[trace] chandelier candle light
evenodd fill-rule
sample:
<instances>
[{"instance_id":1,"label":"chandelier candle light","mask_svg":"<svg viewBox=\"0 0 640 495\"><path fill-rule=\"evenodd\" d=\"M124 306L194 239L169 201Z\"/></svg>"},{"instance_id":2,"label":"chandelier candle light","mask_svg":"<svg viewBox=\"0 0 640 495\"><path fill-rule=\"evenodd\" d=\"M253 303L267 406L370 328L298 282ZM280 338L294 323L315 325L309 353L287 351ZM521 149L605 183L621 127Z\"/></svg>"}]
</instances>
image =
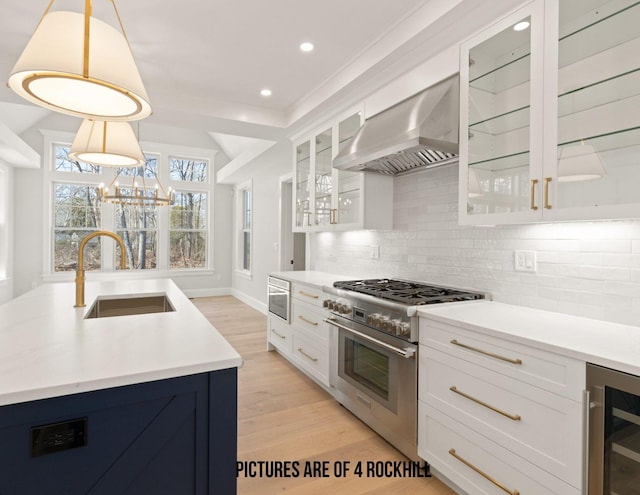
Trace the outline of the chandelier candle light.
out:
<instances>
[{"instance_id":1,"label":"chandelier candle light","mask_svg":"<svg viewBox=\"0 0 640 495\"><path fill-rule=\"evenodd\" d=\"M146 118L152 113L149 99L133 57L115 2L111 0L121 31L115 29L105 22L92 17L92 0L85 0L84 14L64 11L50 11L54 0L51 0L31 38L10 74L8 85L16 93L31 102L58 112L75 116L105 120L131 121Z\"/></svg>"}]
</instances>

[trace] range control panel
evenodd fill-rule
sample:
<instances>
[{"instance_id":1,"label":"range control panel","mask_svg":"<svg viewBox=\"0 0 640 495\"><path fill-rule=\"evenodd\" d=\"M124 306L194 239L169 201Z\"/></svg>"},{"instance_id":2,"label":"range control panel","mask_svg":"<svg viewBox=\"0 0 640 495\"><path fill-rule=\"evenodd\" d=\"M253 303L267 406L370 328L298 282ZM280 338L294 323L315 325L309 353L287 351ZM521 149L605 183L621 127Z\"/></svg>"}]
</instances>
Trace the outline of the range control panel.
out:
<instances>
[{"instance_id":1,"label":"range control panel","mask_svg":"<svg viewBox=\"0 0 640 495\"><path fill-rule=\"evenodd\" d=\"M36 457L87 445L87 418L83 417L65 422L43 425L31 428L30 439L30 449L31 457Z\"/></svg>"}]
</instances>

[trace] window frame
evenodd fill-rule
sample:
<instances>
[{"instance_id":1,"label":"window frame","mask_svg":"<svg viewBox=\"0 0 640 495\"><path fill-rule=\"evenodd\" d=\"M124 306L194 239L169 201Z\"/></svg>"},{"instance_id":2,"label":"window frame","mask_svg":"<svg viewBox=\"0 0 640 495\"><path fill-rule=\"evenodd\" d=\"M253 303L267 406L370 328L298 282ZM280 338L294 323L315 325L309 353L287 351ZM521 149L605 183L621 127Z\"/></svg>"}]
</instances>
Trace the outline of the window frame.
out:
<instances>
[{"instance_id":1,"label":"window frame","mask_svg":"<svg viewBox=\"0 0 640 495\"><path fill-rule=\"evenodd\" d=\"M153 278L186 275L209 275L214 273L213 253L214 223L214 214L212 210L215 183L212 179L216 150L176 145L146 142L140 142L146 156L157 156L157 177L166 189L190 190L207 193L206 209L207 213L205 233L207 241L205 266L200 268L169 269L169 211L170 207L158 207L156 235L157 249L157 259L155 268L127 270L127 278ZM62 183L85 185L109 184L117 172L117 168L102 167L102 174L96 174L55 171L55 145L70 147L74 134L62 131L43 130L44 142L43 165L43 244L42 267L43 281L58 281L72 279L73 271L55 271L54 240L55 219L54 214L55 182ZM186 158L207 162L207 182L169 181L169 158ZM96 280L111 280L116 272L116 254L117 247L115 242L101 242L101 270L92 272L92 277ZM116 205L101 203L101 229L115 232L122 229L117 228ZM147 185L155 185L154 179L146 178Z\"/></svg>"},{"instance_id":2,"label":"window frame","mask_svg":"<svg viewBox=\"0 0 640 495\"><path fill-rule=\"evenodd\" d=\"M235 272L240 276L248 279L252 278L254 264L253 247L253 236L254 214L255 208L254 203L253 184L251 179L247 181L237 185L235 189L236 205L236 212L235 259ZM249 233L249 268L244 268L245 248L245 234ZM250 196L249 225L247 229L246 223L247 213L245 208L246 204L245 200L247 192Z\"/></svg>"}]
</instances>

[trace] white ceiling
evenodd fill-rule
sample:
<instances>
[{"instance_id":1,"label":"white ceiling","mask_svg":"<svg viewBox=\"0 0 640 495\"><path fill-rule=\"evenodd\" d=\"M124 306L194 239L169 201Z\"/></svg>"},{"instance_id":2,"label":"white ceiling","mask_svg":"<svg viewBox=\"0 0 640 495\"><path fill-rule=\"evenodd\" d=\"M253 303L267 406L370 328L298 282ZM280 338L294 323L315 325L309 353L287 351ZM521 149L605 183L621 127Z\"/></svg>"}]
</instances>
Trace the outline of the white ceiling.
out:
<instances>
[{"instance_id":1,"label":"white ceiling","mask_svg":"<svg viewBox=\"0 0 640 495\"><path fill-rule=\"evenodd\" d=\"M154 111L149 123L196 129L206 132L234 157L248 157L305 125L332 104L363 97L411 67L412 61L430 56L455 43L461 26L482 23L495 18L495 12L523 0L503 0L499 2L470 0L115 0ZM3 37L0 47L0 79L6 79L44 12L49 0L0 0L0 31ZM19 109L29 104L0 84L0 122L18 135L43 116L42 110L30 109L21 116ZM94 16L117 27L117 20L110 0L93 0ZM52 10L83 11L84 0L54 0ZM316 49L310 53L300 52L299 46L302 41L312 41ZM267 87L274 93L268 99L260 95L260 89ZM243 142L228 136L251 138Z\"/></svg>"},{"instance_id":2,"label":"white ceiling","mask_svg":"<svg viewBox=\"0 0 640 495\"><path fill-rule=\"evenodd\" d=\"M184 0L180 1L120 0L116 4L153 107L167 112L175 108L183 112L194 111L225 119L286 127L300 104L320 86L378 43L430 0ZM6 79L50 0L1 0L0 30L4 39L0 46L0 73ZM116 26L117 20L109 0L93 0L94 15ZM84 2L80 0L55 0L52 9L81 11ZM302 41L312 41L316 48L312 53L302 53L298 46ZM260 90L266 87L272 90L272 97L260 96ZM5 92L1 100L18 102Z\"/></svg>"}]
</instances>

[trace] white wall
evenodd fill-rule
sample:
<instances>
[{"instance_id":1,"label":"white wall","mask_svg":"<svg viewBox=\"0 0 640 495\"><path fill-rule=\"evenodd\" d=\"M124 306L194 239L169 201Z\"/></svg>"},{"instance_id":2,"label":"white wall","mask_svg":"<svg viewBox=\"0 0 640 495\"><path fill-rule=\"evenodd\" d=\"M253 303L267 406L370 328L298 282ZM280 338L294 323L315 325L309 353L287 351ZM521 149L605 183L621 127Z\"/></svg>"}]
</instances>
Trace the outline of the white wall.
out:
<instances>
[{"instance_id":1,"label":"white wall","mask_svg":"<svg viewBox=\"0 0 640 495\"><path fill-rule=\"evenodd\" d=\"M16 169L14 180L15 196L14 200L15 222L13 237L14 253L13 267L14 271L13 295L17 296L42 283L44 216L43 170ZM213 273L203 274L181 274L171 271L171 277L189 296L225 294L231 291L231 265L232 254L229 240L232 234L232 186L215 184L212 224L214 248ZM139 130L141 141L217 150L215 161L216 169L223 167L229 160L205 132L179 128L159 126L142 122ZM60 131L75 133L81 120L56 114L52 114L24 133L21 138L44 157L44 137L39 129ZM73 274L69 273L69 280L73 280Z\"/></svg>"},{"instance_id":2,"label":"white wall","mask_svg":"<svg viewBox=\"0 0 640 495\"><path fill-rule=\"evenodd\" d=\"M13 297L13 230L14 220L13 203L14 175L13 168L1 162L0 163L0 305Z\"/></svg>"},{"instance_id":3,"label":"white wall","mask_svg":"<svg viewBox=\"0 0 640 495\"><path fill-rule=\"evenodd\" d=\"M278 271L280 262L279 239L279 220L280 186L279 177L291 171L292 164L291 143L286 140L280 142L251 163L247 172L252 179L253 202L252 207L253 211L252 238L253 243L252 254L252 275L250 279L234 270L233 279L233 294L257 309L266 311L266 298L267 276L269 272ZM234 255L234 269L237 265L237 259ZM238 234L234 232L234 240Z\"/></svg>"},{"instance_id":4,"label":"white wall","mask_svg":"<svg viewBox=\"0 0 640 495\"><path fill-rule=\"evenodd\" d=\"M486 291L498 301L640 326L640 221L611 221L487 227L462 227L457 224L457 167L453 165L395 178L394 203L394 230L315 234L311 236L311 269L361 277L375 276L396 277ZM538 271L534 274L514 272L514 249L537 250ZM380 245L380 259L372 260L370 256L372 245Z\"/></svg>"}]
</instances>

